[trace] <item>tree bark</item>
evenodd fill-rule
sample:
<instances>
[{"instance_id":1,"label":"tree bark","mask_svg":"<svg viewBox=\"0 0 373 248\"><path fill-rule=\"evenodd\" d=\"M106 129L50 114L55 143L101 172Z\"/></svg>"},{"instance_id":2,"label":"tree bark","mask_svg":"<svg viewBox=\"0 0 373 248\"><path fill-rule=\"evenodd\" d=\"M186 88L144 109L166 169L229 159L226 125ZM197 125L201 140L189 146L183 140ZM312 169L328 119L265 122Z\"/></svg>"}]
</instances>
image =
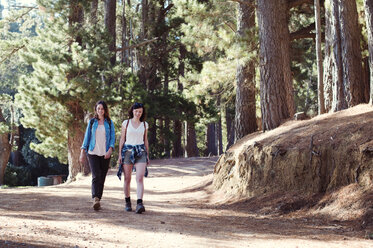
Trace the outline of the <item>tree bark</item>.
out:
<instances>
[{"instance_id":1,"label":"tree bark","mask_svg":"<svg viewBox=\"0 0 373 248\"><path fill-rule=\"evenodd\" d=\"M84 118L84 113L82 108L76 102L74 106L70 106L70 111L74 117L73 117L68 129L68 155L69 173L68 180L70 181L74 180L79 172L84 174L87 172L87 168L85 168L85 165L80 163L79 160L81 149L80 149L83 142L84 137L85 133L82 128L82 124L81 122Z\"/></svg>"},{"instance_id":2,"label":"tree bark","mask_svg":"<svg viewBox=\"0 0 373 248\"><path fill-rule=\"evenodd\" d=\"M358 15L356 1L345 0L340 2L341 20L341 34L342 48L343 78L343 83L348 107L352 107L360 103L364 102L363 100L362 83L363 85L362 70L362 58L360 46L361 34L358 21Z\"/></svg>"},{"instance_id":3,"label":"tree bark","mask_svg":"<svg viewBox=\"0 0 373 248\"><path fill-rule=\"evenodd\" d=\"M221 117L219 117L216 130L217 134L218 142L218 155L219 155L223 154L223 150L222 135L222 122Z\"/></svg>"},{"instance_id":4,"label":"tree bark","mask_svg":"<svg viewBox=\"0 0 373 248\"><path fill-rule=\"evenodd\" d=\"M92 24L96 24L97 22L97 16L98 4L98 0L92 0L91 3L90 19L90 21Z\"/></svg>"},{"instance_id":5,"label":"tree bark","mask_svg":"<svg viewBox=\"0 0 373 248\"><path fill-rule=\"evenodd\" d=\"M11 151L11 145L9 142L9 133L3 133L1 134L0 135L0 150L1 148L0 155L0 185L3 185L4 183L4 178L5 172L10 155ZM5 119L4 119L2 114L2 110L0 107L0 123L5 123Z\"/></svg>"},{"instance_id":6,"label":"tree bark","mask_svg":"<svg viewBox=\"0 0 373 248\"><path fill-rule=\"evenodd\" d=\"M182 124L180 120L175 120L174 123L174 128L175 138L173 142L173 157L182 157L183 155L182 142ZM185 73L185 63L186 51L187 53L185 46L182 44L180 44L179 50L180 56L179 55L178 81L177 79L178 87L178 92L181 93L183 92L183 85L180 79L182 77L184 77Z\"/></svg>"},{"instance_id":7,"label":"tree bark","mask_svg":"<svg viewBox=\"0 0 373 248\"><path fill-rule=\"evenodd\" d=\"M183 151L181 143L182 143L182 124L180 120L175 120L174 123L174 130L175 138L173 144L173 148L172 157L182 157L183 155Z\"/></svg>"},{"instance_id":8,"label":"tree bark","mask_svg":"<svg viewBox=\"0 0 373 248\"><path fill-rule=\"evenodd\" d=\"M331 8L326 7L331 3L327 2L325 8L325 31L324 62L324 70L323 74L324 92L324 102L325 112L330 112L332 108L333 98L333 75L334 66L333 45L333 39L334 35L332 26L333 21Z\"/></svg>"},{"instance_id":9,"label":"tree bark","mask_svg":"<svg viewBox=\"0 0 373 248\"><path fill-rule=\"evenodd\" d=\"M330 111L337 111L351 107L363 102L362 81L362 58L360 48L360 32L358 24L358 19L356 2L352 1L326 0L326 37L325 54L327 65L323 78L329 80L327 87L332 87L325 92L332 92L332 101Z\"/></svg>"},{"instance_id":10,"label":"tree bark","mask_svg":"<svg viewBox=\"0 0 373 248\"><path fill-rule=\"evenodd\" d=\"M187 122L187 142L186 147L187 157L199 157L199 153L197 145L196 133L195 128L195 124L191 122Z\"/></svg>"},{"instance_id":11,"label":"tree bark","mask_svg":"<svg viewBox=\"0 0 373 248\"><path fill-rule=\"evenodd\" d=\"M105 16L104 18L105 26L110 36L111 40L109 44L109 50L112 54L110 61L111 65L114 66L116 61L116 10L116 0L105 0Z\"/></svg>"},{"instance_id":12,"label":"tree bark","mask_svg":"<svg viewBox=\"0 0 373 248\"><path fill-rule=\"evenodd\" d=\"M320 0L314 0L315 11L316 43L316 56L317 60L318 78L318 113L319 115L325 113L324 96L323 74L323 67L322 63L323 59L322 57L321 36L322 31L321 28L320 5Z\"/></svg>"},{"instance_id":13,"label":"tree bark","mask_svg":"<svg viewBox=\"0 0 373 248\"><path fill-rule=\"evenodd\" d=\"M289 96L293 95L289 80L290 68L290 63L288 63L289 53L289 47L288 40L289 34L287 26L287 1L283 0L274 0L272 1L258 0L258 13L259 29L260 51L260 68L261 80L260 84L261 90L261 103L263 131L273 129L279 126L281 122L290 117L293 110L289 101Z\"/></svg>"},{"instance_id":14,"label":"tree bark","mask_svg":"<svg viewBox=\"0 0 373 248\"><path fill-rule=\"evenodd\" d=\"M122 48L130 46L129 45L129 40L127 36L127 19L125 15L125 11L126 1L122 1L123 6L122 15L122 35L121 44ZM129 66L129 62L130 50L131 49L121 50L121 62Z\"/></svg>"},{"instance_id":15,"label":"tree bark","mask_svg":"<svg viewBox=\"0 0 373 248\"><path fill-rule=\"evenodd\" d=\"M87 164L80 164L79 159L81 149L80 148L83 142L84 136L84 131L82 128L82 120L84 120L84 112L78 102L71 102L68 107L73 116L68 131L68 155L69 173L68 180L70 181L75 180L77 173L84 173L86 170ZM70 27L74 27L77 23L79 29L74 31L76 36L74 40L82 46L82 39L79 30L82 26L84 21L84 17L83 6L79 2L75 1L70 1L70 10L69 23ZM68 81L72 80L76 75L72 74L68 76Z\"/></svg>"},{"instance_id":16,"label":"tree bark","mask_svg":"<svg viewBox=\"0 0 373 248\"><path fill-rule=\"evenodd\" d=\"M153 146L153 145L157 144L157 119L154 118L154 121L152 125L150 125L149 130L149 146Z\"/></svg>"},{"instance_id":17,"label":"tree bark","mask_svg":"<svg viewBox=\"0 0 373 248\"><path fill-rule=\"evenodd\" d=\"M362 93L363 91L363 97L364 103L368 103L370 100L370 72L369 57L367 57L363 59L363 88Z\"/></svg>"},{"instance_id":18,"label":"tree bark","mask_svg":"<svg viewBox=\"0 0 373 248\"><path fill-rule=\"evenodd\" d=\"M366 22L368 37L369 58L370 76L370 101L369 99L370 104L373 104L373 0L364 0L365 14Z\"/></svg>"},{"instance_id":19,"label":"tree bark","mask_svg":"<svg viewBox=\"0 0 373 248\"><path fill-rule=\"evenodd\" d=\"M256 101L255 96L256 92L255 87L255 63L253 59L243 64L238 65L236 75L236 99L235 106L236 104L235 117L235 141L250 133L257 131L256 116ZM253 30L255 26L255 7L244 3L239 3L238 8L237 33L238 37L242 39L248 38L253 35ZM254 49L255 45L255 41L252 36L248 45L248 49Z\"/></svg>"},{"instance_id":20,"label":"tree bark","mask_svg":"<svg viewBox=\"0 0 373 248\"><path fill-rule=\"evenodd\" d=\"M232 114L230 109L227 106L226 109L226 118L227 136L227 141L226 150L227 150L234 144L235 138L235 131L234 114Z\"/></svg>"},{"instance_id":21,"label":"tree bark","mask_svg":"<svg viewBox=\"0 0 373 248\"><path fill-rule=\"evenodd\" d=\"M217 155L217 146L216 137L216 133L215 128L216 130L215 123L209 123L207 126L207 153L209 156L212 155Z\"/></svg>"}]
</instances>

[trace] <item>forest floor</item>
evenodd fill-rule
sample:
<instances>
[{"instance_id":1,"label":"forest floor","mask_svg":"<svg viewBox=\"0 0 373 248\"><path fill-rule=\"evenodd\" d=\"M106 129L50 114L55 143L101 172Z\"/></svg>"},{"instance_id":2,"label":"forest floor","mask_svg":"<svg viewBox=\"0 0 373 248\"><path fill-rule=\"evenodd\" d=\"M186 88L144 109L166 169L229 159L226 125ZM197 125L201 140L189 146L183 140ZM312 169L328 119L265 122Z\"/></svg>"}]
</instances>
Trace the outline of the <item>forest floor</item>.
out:
<instances>
[{"instance_id":1,"label":"forest floor","mask_svg":"<svg viewBox=\"0 0 373 248\"><path fill-rule=\"evenodd\" d=\"M279 214L275 211L281 203L278 199L267 198L239 201L227 203L225 197L212 189L212 174L217 157L211 158L199 158L156 160L152 161L149 177L145 179L145 189L144 204L147 210L142 215L124 211L123 182L118 180L115 170L110 170L106 180L101 211L95 211L91 208L90 177L79 177L75 182L43 187L10 188L0 189L0 247L256 247L278 247L295 248L322 247L335 248L346 247L350 248L357 247L365 248L373 247L373 241L366 238L366 231L356 227L356 223L336 221L326 218L320 218L299 214ZM136 201L136 186L135 177L133 173L131 194L133 207ZM258 211L258 206L267 206L267 211L263 211L263 207Z\"/></svg>"}]
</instances>

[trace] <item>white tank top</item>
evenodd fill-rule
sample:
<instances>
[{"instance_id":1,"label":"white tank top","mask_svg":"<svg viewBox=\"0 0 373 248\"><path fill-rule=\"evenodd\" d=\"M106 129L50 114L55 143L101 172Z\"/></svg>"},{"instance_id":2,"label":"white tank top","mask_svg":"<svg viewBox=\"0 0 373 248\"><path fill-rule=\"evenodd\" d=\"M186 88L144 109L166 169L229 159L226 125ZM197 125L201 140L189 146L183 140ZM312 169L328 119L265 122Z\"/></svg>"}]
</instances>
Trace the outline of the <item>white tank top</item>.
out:
<instances>
[{"instance_id":1,"label":"white tank top","mask_svg":"<svg viewBox=\"0 0 373 248\"><path fill-rule=\"evenodd\" d=\"M103 125L98 125L95 135L95 146L93 150L94 151L89 151L88 154L100 156L104 156L106 153L106 137L105 126Z\"/></svg>"},{"instance_id":2,"label":"white tank top","mask_svg":"<svg viewBox=\"0 0 373 248\"><path fill-rule=\"evenodd\" d=\"M135 145L139 145L144 144L144 133L145 131L144 122L141 122L139 126L136 128L135 129L132 125L132 120L130 120L126 132L126 139L125 144L134 146ZM124 120L122 124L123 127L126 128L128 120ZM148 124L149 123L145 122L146 129L148 129Z\"/></svg>"}]
</instances>

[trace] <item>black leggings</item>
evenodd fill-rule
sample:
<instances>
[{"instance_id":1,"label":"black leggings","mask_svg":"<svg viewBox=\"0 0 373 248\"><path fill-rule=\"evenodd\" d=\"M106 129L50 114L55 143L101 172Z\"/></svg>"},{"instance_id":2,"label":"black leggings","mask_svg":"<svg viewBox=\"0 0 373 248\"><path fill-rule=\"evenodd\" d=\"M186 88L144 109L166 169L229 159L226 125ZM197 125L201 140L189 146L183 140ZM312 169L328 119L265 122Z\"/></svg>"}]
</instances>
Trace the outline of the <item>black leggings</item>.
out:
<instances>
[{"instance_id":1,"label":"black leggings","mask_svg":"<svg viewBox=\"0 0 373 248\"><path fill-rule=\"evenodd\" d=\"M104 156L100 156L88 154L88 158L91 171L92 175L92 198L97 197L101 199L103 192L105 179L108 171L110 159L104 159Z\"/></svg>"}]
</instances>

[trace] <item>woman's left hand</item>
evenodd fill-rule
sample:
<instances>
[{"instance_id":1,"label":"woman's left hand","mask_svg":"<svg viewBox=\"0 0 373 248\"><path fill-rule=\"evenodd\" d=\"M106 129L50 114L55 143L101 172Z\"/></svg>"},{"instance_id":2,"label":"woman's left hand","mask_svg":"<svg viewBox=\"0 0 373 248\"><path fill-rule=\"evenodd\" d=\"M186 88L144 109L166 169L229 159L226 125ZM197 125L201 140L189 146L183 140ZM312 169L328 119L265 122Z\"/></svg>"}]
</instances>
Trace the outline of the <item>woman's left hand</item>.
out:
<instances>
[{"instance_id":1,"label":"woman's left hand","mask_svg":"<svg viewBox=\"0 0 373 248\"><path fill-rule=\"evenodd\" d=\"M150 160L148 155L147 158L147 165L150 165Z\"/></svg>"},{"instance_id":2,"label":"woman's left hand","mask_svg":"<svg viewBox=\"0 0 373 248\"><path fill-rule=\"evenodd\" d=\"M104 158L106 159L110 158L112 153L112 149L110 147L109 149L105 155Z\"/></svg>"}]
</instances>

